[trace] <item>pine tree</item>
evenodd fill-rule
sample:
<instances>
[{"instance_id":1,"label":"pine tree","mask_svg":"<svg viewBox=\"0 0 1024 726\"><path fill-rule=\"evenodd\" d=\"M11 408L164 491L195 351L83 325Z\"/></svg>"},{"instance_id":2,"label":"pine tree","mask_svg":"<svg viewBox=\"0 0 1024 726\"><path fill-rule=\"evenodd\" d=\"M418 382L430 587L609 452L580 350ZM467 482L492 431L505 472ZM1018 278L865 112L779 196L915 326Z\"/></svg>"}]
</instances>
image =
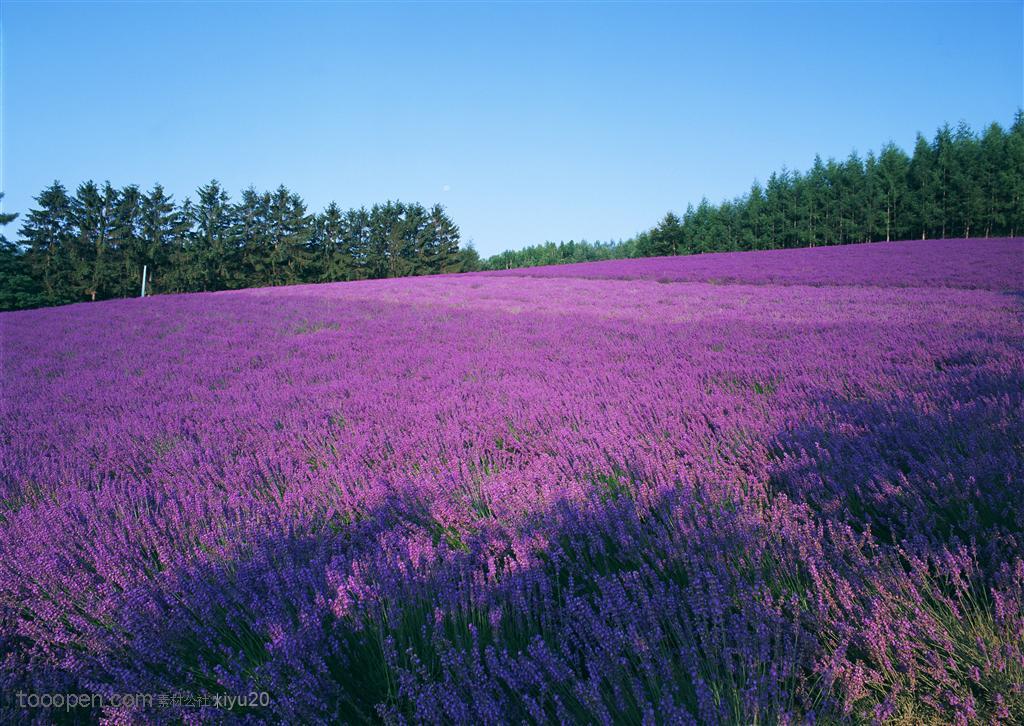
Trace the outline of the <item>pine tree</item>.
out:
<instances>
[{"instance_id":1,"label":"pine tree","mask_svg":"<svg viewBox=\"0 0 1024 726\"><path fill-rule=\"evenodd\" d=\"M403 245L403 225L404 205L400 202L389 201L383 204L376 204L370 209L368 243L366 247L366 264L367 276L371 278L380 278L398 275L398 271L401 265L400 258Z\"/></svg>"},{"instance_id":2,"label":"pine tree","mask_svg":"<svg viewBox=\"0 0 1024 726\"><path fill-rule=\"evenodd\" d=\"M948 124L940 128L936 135L933 145L936 163L936 174L938 186L937 202L939 207L940 223L939 231L940 237L944 239L948 237L954 225L955 213L953 198L952 180L955 161L954 157L952 132Z\"/></svg>"},{"instance_id":3,"label":"pine tree","mask_svg":"<svg viewBox=\"0 0 1024 726\"><path fill-rule=\"evenodd\" d=\"M825 165L824 173L825 179L825 189L823 223L823 237L826 245L842 245L844 228L843 219L843 203L842 194L843 190L842 167L835 159L829 158Z\"/></svg>"},{"instance_id":4,"label":"pine tree","mask_svg":"<svg viewBox=\"0 0 1024 726\"><path fill-rule=\"evenodd\" d=\"M147 289L153 293L170 291L173 280L171 265L175 252L185 244L187 236L187 225L183 214L176 207L171 196L167 195L161 185L156 184L151 191L142 198L140 226L140 235L144 252L144 261L149 267Z\"/></svg>"},{"instance_id":5,"label":"pine tree","mask_svg":"<svg viewBox=\"0 0 1024 726\"><path fill-rule=\"evenodd\" d=\"M75 299L71 293L71 241L74 234L71 215L71 201L63 185L56 181L35 198L39 208L30 210L20 232L21 236L28 248L26 253L28 268L39 287L42 304L57 305L71 302Z\"/></svg>"},{"instance_id":6,"label":"pine tree","mask_svg":"<svg viewBox=\"0 0 1024 726\"><path fill-rule=\"evenodd\" d=\"M663 256L679 254L685 247L682 222L678 216L672 212L668 212L643 242L643 256Z\"/></svg>"},{"instance_id":7,"label":"pine tree","mask_svg":"<svg viewBox=\"0 0 1024 726\"><path fill-rule=\"evenodd\" d=\"M40 288L33 276L25 250L21 245L10 241L0 233L0 310L15 310L29 308L45 304ZM17 218L17 213L0 213L0 227L5 226ZM0 192L0 201L4 193Z\"/></svg>"},{"instance_id":8,"label":"pine tree","mask_svg":"<svg viewBox=\"0 0 1024 726\"><path fill-rule=\"evenodd\" d=\"M801 230L799 241L801 245L816 246L825 243L825 219L829 192L825 166L820 156L816 154L812 169L798 180L799 187L797 198Z\"/></svg>"},{"instance_id":9,"label":"pine tree","mask_svg":"<svg viewBox=\"0 0 1024 726\"><path fill-rule=\"evenodd\" d=\"M746 250L762 249L763 245L764 223L764 209L765 199L761 185L756 180L752 185L750 191L746 196L744 205L740 213L740 222L742 231L739 240L740 248Z\"/></svg>"},{"instance_id":10,"label":"pine tree","mask_svg":"<svg viewBox=\"0 0 1024 726\"><path fill-rule=\"evenodd\" d=\"M281 185L270 197L267 215L269 246L268 253L269 278L267 282L271 285L293 284L302 281L306 269L313 259L308 244L312 235L311 218L306 211L305 205L299 196L290 192L285 186Z\"/></svg>"},{"instance_id":11,"label":"pine tree","mask_svg":"<svg viewBox=\"0 0 1024 726\"><path fill-rule=\"evenodd\" d=\"M725 251L736 251L738 247L734 235L735 212L733 202L725 199L719 206L711 205L711 213L709 221L709 237L712 242L704 251L708 252Z\"/></svg>"},{"instance_id":12,"label":"pine tree","mask_svg":"<svg viewBox=\"0 0 1024 726\"><path fill-rule=\"evenodd\" d=\"M874 179L882 200L882 225L886 242L902 237L907 230L902 216L907 188L907 178L910 161L906 154L891 142L883 146L874 170L875 174Z\"/></svg>"},{"instance_id":13,"label":"pine tree","mask_svg":"<svg viewBox=\"0 0 1024 726\"><path fill-rule=\"evenodd\" d=\"M1000 173L1006 161L1006 137L1002 128L998 123L992 123L985 131L979 142L978 155L979 191L981 210L981 232L986 238L999 233L1005 225L1004 209L1000 202Z\"/></svg>"},{"instance_id":14,"label":"pine tree","mask_svg":"<svg viewBox=\"0 0 1024 726\"><path fill-rule=\"evenodd\" d=\"M115 211L119 196L117 191L108 181L100 188L90 180L79 186L71 203L71 216L75 234L71 241L71 294L78 300L87 298L91 300L104 299L116 294L119 269L114 237L116 228Z\"/></svg>"},{"instance_id":15,"label":"pine tree","mask_svg":"<svg viewBox=\"0 0 1024 726\"><path fill-rule=\"evenodd\" d=\"M353 267L353 276L348 279L365 279L371 276L371 243L372 229L371 212L363 208L348 210L344 216L342 239L342 253L351 256Z\"/></svg>"},{"instance_id":16,"label":"pine tree","mask_svg":"<svg viewBox=\"0 0 1024 726\"><path fill-rule=\"evenodd\" d=\"M922 134L917 134L915 148L908 169L909 214L916 222L914 236L919 233L921 239L936 235L941 228L941 209L939 203L939 180L934 149Z\"/></svg>"},{"instance_id":17,"label":"pine tree","mask_svg":"<svg viewBox=\"0 0 1024 726\"><path fill-rule=\"evenodd\" d=\"M144 196L136 185L130 185L121 190L113 210L113 220L110 250L112 258L119 262L114 266L115 278L112 282L112 294L119 297L126 297L138 294L142 272L151 262L142 236Z\"/></svg>"},{"instance_id":18,"label":"pine tree","mask_svg":"<svg viewBox=\"0 0 1024 726\"><path fill-rule=\"evenodd\" d=\"M715 211L707 198L702 198L696 209L691 216L688 227L692 226L692 231L689 235L691 253L699 253L714 251L722 241L718 236L719 232L716 228Z\"/></svg>"},{"instance_id":19,"label":"pine tree","mask_svg":"<svg viewBox=\"0 0 1024 726\"><path fill-rule=\"evenodd\" d=\"M1006 159L1000 179L1000 187L1003 200L1002 205L1006 222L1006 230L1010 236L1024 235L1024 112L1018 111L1006 139Z\"/></svg>"},{"instance_id":20,"label":"pine tree","mask_svg":"<svg viewBox=\"0 0 1024 726\"><path fill-rule=\"evenodd\" d=\"M458 271L459 261L458 257L460 241L460 234L459 229L447 214L441 205L435 204L430 211L428 226L431 233L431 241L428 267L431 273L446 273Z\"/></svg>"},{"instance_id":21,"label":"pine tree","mask_svg":"<svg viewBox=\"0 0 1024 726\"><path fill-rule=\"evenodd\" d=\"M397 221L391 249L389 276L394 277L422 274L426 272L424 265L426 249L429 244L429 235L426 231L428 220L425 208L417 203L399 203L401 211Z\"/></svg>"},{"instance_id":22,"label":"pine tree","mask_svg":"<svg viewBox=\"0 0 1024 726\"><path fill-rule=\"evenodd\" d=\"M215 179L197 190L197 203L191 207L192 237L191 243L186 247L183 262L187 269L185 276L191 284L191 289L206 291L222 290L245 283L240 274L238 249L232 240L233 212L228 195Z\"/></svg>"},{"instance_id":23,"label":"pine tree","mask_svg":"<svg viewBox=\"0 0 1024 726\"><path fill-rule=\"evenodd\" d=\"M0 234L0 311L18 310L41 306L47 304L34 277L23 249ZM2 220L11 218L17 215L0 215L0 224L7 224Z\"/></svg>"},{"instance_id":24,"label":"pine tree","mask_svg":"<svg viewBox=\"0 0 1024 726\"><path fill-rule=\"evenodd\" d=\"M951 203L951 225L956 235L968 238L977 234L978 224L983 215L983 199L981 193L981 180L980 149L978 140L967 124L961 122L954 133L951 149L950 187Z\"/></svg>"},{"instance_id":25,"label":"pine tree","mask_svg":"<svg viewBox=\"0 0 1024 726\"><path fill-rule=\"evenodd\" d=\"M474 246L471 240L459 252L458 272L470 272L482 269L482 263L479 255Z\"/></svg>"},{"instance_id":26,"label":"pine tree","mask_svg":"<svg viewBox=\"0 0 1024 726\"><path fill-rule=\"evenodd\" d=\"M868 196L864 163L856 152L852 152L839 167L840 227L840 244L857 243L867 241L868 233L868 219L867 208Z\"/></svg>"},{"instance_id":27,"label":"pine tree","mask_svg":"<svg viewBox=\"0 0 1024 726\"><path fill-rule=\"evenodd\" d=\"M271 197L268 193L258 193L252 186L243 191L241 201L234 206L231 218L231 247L238 252L237 274L240 286L264 286L272 284L270 269L271 260L272 236L270 217Z\"/></svg>"},{"instance_id":28,"label":"pine tree","mask_svg":"<svg viewBox=\"0 0 1024 726\"><path fill-rule=\"evenodd\" d=\"M779 249L787 246L789 227L791 187L790 182L790 172L784 168L781 172L771 174L768 179L765 190L765 208L767 249Z\"/></svg>"},{"instance_id":29,"label":"pine tree","mask_svg":"<svg viewBox=\"0 0 1024 726\"><path fill-rule=\"evenodd\" d=\"M310 244L313 255L311 265L315 281L324 282L350 279L355 266L351 254L346 254L344 242L344 217L342 211L335 202L331 202L324 212L314 218L312 234Z\"/></svg>"},{"instance_id":30,"label":"pine tree","mask_svg":"<svg viewBox=\"0 0 1024 726\"><path fill-rule=\"evenodd\" d=\"M176 244L171 248L168 273L164 277L167 292L192 292L202 290L206 278L199 257L199 249L197 245L197 235L194 227L196 217L195 204L186 196L180 207L180 214L182 222L182 233Z\"/></svg>"}]
</instances>

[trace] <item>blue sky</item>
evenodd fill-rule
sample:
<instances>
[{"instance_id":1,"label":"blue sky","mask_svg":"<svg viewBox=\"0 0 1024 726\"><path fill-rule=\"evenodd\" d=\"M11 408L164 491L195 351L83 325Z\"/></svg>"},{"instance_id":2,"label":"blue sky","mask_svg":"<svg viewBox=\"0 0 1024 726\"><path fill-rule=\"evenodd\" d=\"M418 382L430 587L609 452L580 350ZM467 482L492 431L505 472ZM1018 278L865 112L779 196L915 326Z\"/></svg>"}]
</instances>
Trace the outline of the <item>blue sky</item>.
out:
<instances>
[{"instance_id":1,"label":"blue sky","mask_svg":"<svg viewBox=\"0 0 1024 726\"><path fill-rule=\"evenodd\" d=\"M736 195L780 167L806 168L817 154L840 157L877 148L888 139L909 148L918 129L930 136L942 122L1007 123L1024 103L1024 3L595 4L51 3L3 1L3 182L6 211L26 211L42 188L57 178L71 189L86 179L165 186L179 201L214 176L235 196L250 183L263 190L285 182L317 211L334 199L345 208L393 198L443 204L484 255L550 239L623 239L705 195L714 202Z\"/></svg>"}]
</instances>

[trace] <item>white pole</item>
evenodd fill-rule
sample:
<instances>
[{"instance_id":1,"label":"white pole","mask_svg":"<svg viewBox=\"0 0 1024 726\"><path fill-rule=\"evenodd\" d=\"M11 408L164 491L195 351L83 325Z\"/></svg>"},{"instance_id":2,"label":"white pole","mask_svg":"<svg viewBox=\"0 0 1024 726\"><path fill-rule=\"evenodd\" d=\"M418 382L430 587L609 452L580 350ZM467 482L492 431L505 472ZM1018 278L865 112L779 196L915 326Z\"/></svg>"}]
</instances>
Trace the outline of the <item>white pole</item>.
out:
<instances>
[{"instance_id":1,"label":"white pole","mask_svg":"<svg viewBox=\"0 0 1024 726\"><path fill-rule=\"evenodd\" d=\"M146 277L147 265L144 265L142 275L142 279L141 292L140 297L145 297L146 291Z\"/></svg>"}]
</instances>

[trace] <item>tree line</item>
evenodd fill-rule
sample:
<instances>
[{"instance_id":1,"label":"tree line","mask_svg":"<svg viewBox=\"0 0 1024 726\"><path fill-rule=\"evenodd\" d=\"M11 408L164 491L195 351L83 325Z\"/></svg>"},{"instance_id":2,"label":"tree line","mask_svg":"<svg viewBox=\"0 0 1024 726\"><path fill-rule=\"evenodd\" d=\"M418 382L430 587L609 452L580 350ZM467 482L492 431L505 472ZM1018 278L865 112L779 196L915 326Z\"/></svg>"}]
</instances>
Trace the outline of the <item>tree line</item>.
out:
<instances>
[{"instance_id":1,"label":"tree line","mask_svg":"<svg viewBox=\"0 0 1024 726\"><path fill-rule=\"evenodd\" d=\"M979 135L966 124L941 127L930 141L919 133L910 155L891 142L863 157L853 152L844 160L817 158L806 172L785 170L771 174L764 185L755 181L747 193L715 205L704 199L681 215L669 211L656 226L627 240L614 242L549 242L499 254L482 261L471 245L461 246L459 230L442 207L392 202L344 211L332 202L321 214L311 214L300 197L283 186L270 193L246 189L236 204L215 180L178 205L159 184L147 193L132 185L121 189L86 181L72 195L57 181L36 197L37 207L25 216L17 242L0 238L0 310L138 295L143 265L149 272L148 289L155 293L199 291L533 266L618 258L831 245L897 239L1024 235L1024 112L1018 111L1008 130L993 122ZM16 215L0 215L0 226L13 221Z\"/></svg>"},{"instance_id":2,"label":"tree line","mask_svg":"<svg viewBox=\"0 0 1024 726\"><path fill-rule=\"evenodd\" d=\"M461 246L459 229L442 207L391 201L365 208L343 210L333 202L321 214L310 213L301 197L283 186L269 193L247 188L236 203L216 180L199 188L194 202L188 198L178 205L160 184L145 193L133 184L120 189L88 180L71 194L57 181L36 196L37 206L26 214L16 243L0 238L0 309L16 309L140 295L143 268L147 270L147 293L208 291L264 286L456 272L479 268L479 257L471 245ZM0 225L13 221L16 215L0 216Z\"/></svg>"},{"instance_id":3,"label":"tree line","mask_svg":"<svg viewBox=\"0 0 1024 726\"><path fill-rule=\"evenodd\" d=\"M597 243L577 242L548 243L492 256L483 263L489 270L616 258L833 245L897 239L1024 235L1024 113L1018 112L1009 130L994 122L978 135L966 124L941 127L930 141L919 133L910 155L891 142L863 157L853 152L844 161L816 159L807 172L784 170L771 174L764 185L755 181L747 193L716 205L705 199L687 208L682 217L671 211L653 228L622 242Z\"/></svg>"},{"instance_id":4,"label":"tree line","mask_svg":"<svg viewBox=\"0 0 1024 726\"><path fill-rule=\"evenodd\" d=\"M487 258L483 263L486 269L507 269L545 265L563 264L625 258L636 256L635 239L604 242L572 241L555 243L550 241L540 244L528 246L518 250L508 250Z\"/></svg>"}]
</instances>

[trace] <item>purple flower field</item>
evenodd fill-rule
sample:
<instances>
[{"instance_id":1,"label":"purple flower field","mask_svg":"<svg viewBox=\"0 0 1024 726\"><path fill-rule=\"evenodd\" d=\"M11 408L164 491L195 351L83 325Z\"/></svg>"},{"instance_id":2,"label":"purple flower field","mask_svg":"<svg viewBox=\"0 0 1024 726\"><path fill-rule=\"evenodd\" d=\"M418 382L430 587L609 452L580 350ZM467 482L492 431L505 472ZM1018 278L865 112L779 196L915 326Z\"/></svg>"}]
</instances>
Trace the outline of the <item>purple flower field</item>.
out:
<instances>
[{"instance_id":1,"label":"purple flower field","mask_svg":"<svg viewBox=\"0 0 1024 726\"><path fill-rule=\"evenodd\" d=\"M575 277L655 280L661 282L690 282L819 285L861 285L899 287L916 286L1000 290L1020 290L1024 274L1020 238L996 238L982 241L959 239L904 241L798 249L763 250L743 255L732 253L715 253L692 256L603 261L566 266L554 266L483 273L491 275ZM978 244L983 244L984 254L978 254Z\"/></svg>"},{"instance_id":2,"label":"purple flower field","mask_svg":"<svg viewBox=\"0 0 1024 726\"><path fill-rule=\"evenodd\" d=\"M7 719L31 721L349 723L1012 723L1024 714L1024 239L903 242L818 249L619 261L491 273L260 289L115 301L0 315L0 685ZM67 712L18 707L14 693L269 694L269 704L234 708L133 704Z\"/></svg>"}]
</instances>

